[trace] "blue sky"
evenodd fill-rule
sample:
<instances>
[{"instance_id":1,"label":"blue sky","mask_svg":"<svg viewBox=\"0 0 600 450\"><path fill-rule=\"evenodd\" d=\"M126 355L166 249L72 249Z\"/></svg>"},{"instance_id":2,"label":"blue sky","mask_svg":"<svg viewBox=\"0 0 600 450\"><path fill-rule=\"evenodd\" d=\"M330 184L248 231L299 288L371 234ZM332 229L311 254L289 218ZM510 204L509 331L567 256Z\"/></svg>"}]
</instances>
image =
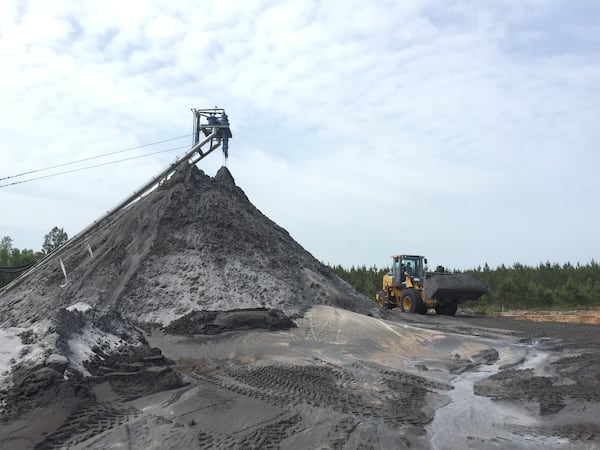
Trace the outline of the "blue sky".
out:
<instances>
[{"instance_id":1,"label":"blue sky","mask_svg":"<svg viewBox=\"0 0 600 450\"><path fill-rule=\"evenodd\" d=\"M205 2L69 2L4 1L0 6L1 103L0 112L1 177L176 136L191 133L191 108L222 106L229 112L234 134L228 166L253 203L319 259L330 263L386 265L392 253L425 253L432 264L466 269L488 261L489 265L600 260L598 225L600 114L600 6L597 1L301 1L279 2L257 0ZM16 247L40 248L43 235L56 224L75 234L181 154L176 151L117 165L0 189L0 235L12 235ZM213 175L224 159L213 154L200 166ZM184 140L130 153L139 154L190 143Z\"/></svg>"}]
</instances>

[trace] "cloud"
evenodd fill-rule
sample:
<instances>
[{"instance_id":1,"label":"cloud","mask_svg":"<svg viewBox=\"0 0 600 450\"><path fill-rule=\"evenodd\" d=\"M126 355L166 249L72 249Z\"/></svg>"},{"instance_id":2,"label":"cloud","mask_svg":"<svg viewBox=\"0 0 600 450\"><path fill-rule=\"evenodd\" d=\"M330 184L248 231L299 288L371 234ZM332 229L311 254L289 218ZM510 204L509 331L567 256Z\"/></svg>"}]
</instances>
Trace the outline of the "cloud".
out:
<instances>
[{"instance_id":1,"label":"cloud","mask_svg":"<svg viewBox=\"0 0 600 450\"><path fill-rule=\"evenodd\" d=\"M443 2L330 2L257 0L241 2L131 2L75 3L69 2L35 3L3 2L0 12L0 55L3 60L0 125L3 160L0 176L190 133L190 107L223 106L229 112L234 133L229 164L238 182L263 211L287 229L319 258L343 264L386 263L388 254L406 249L439 257L443 264L467 267L481 263L537 262L541 260L590 260L598 213L589 209L599 191L595 170L600 162L596 149L600 134L596 125L600 108L598 52L597 7L590 3L525 1L517 3ZM16 226L22 205L33 205L16 195L56 201L44 214L43 234L48 223L76 228L81 223L63 208L77 211L83 202L91 209L77 216L92 220L173 159L169 153L127 164L23 185L0 195L4 205L0 228ZM565 221L556 214L558 205L568 204L573 213L569 219L578 229L576 241L555 242ZM212 157L201 163L210 174L223 161Z\"/></svg>"}]
</instances>

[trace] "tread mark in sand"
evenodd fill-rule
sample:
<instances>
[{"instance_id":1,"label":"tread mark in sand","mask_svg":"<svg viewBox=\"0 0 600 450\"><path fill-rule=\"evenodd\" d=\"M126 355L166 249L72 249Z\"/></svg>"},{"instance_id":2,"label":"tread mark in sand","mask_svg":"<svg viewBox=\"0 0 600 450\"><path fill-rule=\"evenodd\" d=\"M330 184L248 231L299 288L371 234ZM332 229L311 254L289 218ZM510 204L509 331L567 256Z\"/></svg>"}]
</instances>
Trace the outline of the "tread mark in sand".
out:
<instances>
[{"instance_id":1,"label":"tread mark in sand","mask_svg":"<svg viewBox=\"0 0 600 450\"><path fill-rule=\"evenodd\" d=\"M204 380L236 393L289 409L290 406L306 404L315 407L330 407L339 412L355 416L382 420L391 424L425 425L431 419L423 413L422 408L426 404L425 397L431 391L426 387L448 389L445 385L430 382L420 377L397 371L368 368L373 373L368 376L376 378L385 386L380 392L376 390L365 392L351 372L343 368L329 365L323 366L299 366L284 364L249 368L225 369L224 374L215 378L203 378Z\"/></svg>"},{"instance_id":2,"label":"tread mark in sand","mask_svg":"<svg viewBox=\"0 0 600 450\"><path fill-rule=\"evenodd\" d=\"M128 421L129 419L138 415L141 412L135 408L119 406L109 403L95 403L91 405L74 410L66 421L53 433L47 437L43 441L36 445L35 449L40 450L64 448L87 440L98 434L122 424Z\"/></svg>"},{"instance_id":3,"label":"tread mark in sand","mask_svg":"<svg viewBox=\"0 0 600 450\"><path fill-rule=\"evenodd\" d=\"M278 405L305 404L320 407L333 406L342 412L360 410L360 398L353 394L351 383L344 381L350 379L348 374L345 374L343 370L317 366L303 366L280 365L276 366L264 366L256 369L228 371L227 375L235 380L248 386L251 390L249 394L256 397L256 392L267 400L275 401Z\"/></svg>"},{"instance_id":4,"label":"tread mark in sand","mask_svg":"<svg viewBox=\"0 0 600 450\"><path fill-rule=\"evenodd\" d=\"M302 420L300 416L295 415L264 426L245 436L238 438L232 436L212 434L201 431L198 435L199 449L246 449L251 448L272 449L279 448L279 444L284 440L302 430Z\"/></svg>"},{"instance_id":5,"label":"tread mark in sand","mask_svg":"<svg viewBox=\"0 0 600 450\"><path fill-rule=\"evenodd\" d=\"M330 441L331 445L334 450L341 450L348 441L351 435L360 423L353 418L347 417L340 420L335 426L333 432L333 436L330 436Z\"/></svg>"},{"instance_id":6,"label":"tread mark in sand","mask_svg":"<svg viewBox=\"0 0 600 450\"><path fill-rule=\"evenodd\" d=\"M422 377L398 370L396 370L380 367L374 364L363 362L353 362L351 367L359 369L365 369L376 372L380 378L381 378L385 381L395 381L403 383L418 385L431 389L444 390L449 390L453 389L453 386L444 383L432 381Z\"/></svg>"},{"instance_id":7,"label":"tread mark in sand","mask_svg":"<svg viewBox=\"0 0 600 450\"><path fill-rule=\"evenodd\" d=\"M192 389L192 386L182 388L176 392L167 400L166 400L162 406L165 407L169 406L177 402L182 396L185 393Z\"/></svg>"},{"instance_id":8,"label":"tread mark in sand","mask_svg":"<svg viewBox=\"0 0 600 450\"><path fill-rule=\"evenodd\" d=\"M367 450L376 448L376 443L364 431L356 429L362 424L362 422L353 417L345 417L334 425L333 432L329 437L329 443L332 449L337 450L343 449L350 440L351 436L354 435L356 450Z\"/></svg>"}]
</instances>

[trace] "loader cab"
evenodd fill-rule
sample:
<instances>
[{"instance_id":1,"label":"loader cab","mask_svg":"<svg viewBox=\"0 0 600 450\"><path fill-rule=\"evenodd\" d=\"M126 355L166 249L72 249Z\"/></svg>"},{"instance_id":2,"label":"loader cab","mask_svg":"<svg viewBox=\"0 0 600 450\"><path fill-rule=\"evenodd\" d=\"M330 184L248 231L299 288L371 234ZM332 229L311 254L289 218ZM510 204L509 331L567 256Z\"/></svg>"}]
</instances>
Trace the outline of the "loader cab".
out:
<instances>
[{"instance_id":1,"label":"loader cab","mask_svg":"<svg viewBox=\"0 0 600 450\"><path fill-rule=\"evenodd\" d=\"M412 276L414 281L422 283L424 278L424 257L415 255L397 255L393 256L392 275L395 285L399 286L406 281L406 277L405 272L408 272Z\"/></svg>"}]
</instances>

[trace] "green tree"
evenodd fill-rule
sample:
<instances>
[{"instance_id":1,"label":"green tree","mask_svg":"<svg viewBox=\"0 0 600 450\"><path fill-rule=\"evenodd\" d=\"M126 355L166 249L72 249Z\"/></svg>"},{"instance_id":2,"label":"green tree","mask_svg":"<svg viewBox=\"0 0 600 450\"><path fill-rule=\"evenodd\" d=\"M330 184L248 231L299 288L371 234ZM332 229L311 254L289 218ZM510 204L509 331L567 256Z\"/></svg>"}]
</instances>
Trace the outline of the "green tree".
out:
<instances>
[{"instance_id":1,"label":"green tree","mask_svg":"<svg viewBox=\"0 0 600 450\"><path fill-rule=\"evenodd\" d=\"M385 273L389 272L389 268L383 268L379 269L374 265L368 268L365 265L357 267L352 266L349 270L340 265L335 266L330 266L330 268L334 273L347 282L358 291L373 299L377 291L381 289L383 276Z\"/></svg>"},{"instance_id":2,"label":"green tree","mask_svg":"<svg viewBox=\"0 0 600 450\"><path fill-rule=\"evenodd\" d=\"M8 266L10 258L12 254L12 239L8 236L4 236L0 241L0 266Z\"/></svg>"},{"instance_id":3,"label":"green tree","mask_svg":"<svg viewBox=\"0 0 600 450\"><path fill-rule=\"evenodd\" d=\"M49 233L44 236L44 241L42 247L42 252L46 255L52 252L57 249L61 246L68 240L68 236L63 228L59 228L55 226Z\"/></svg>"},{"instance_id":4,"label":"green tree","mask_svg":"<svg viewBox=\"0 0 600 450\"><path fill-rule=\"evenodd\" d=\"M41 253L28 249L20 249L13 247L12 240L9 236L5 236L0 241L0 287L4 286L19 276L22 270L15 270L13 269L25 266L33 263L41 257Z\"/></svg>"}]
</instances>

